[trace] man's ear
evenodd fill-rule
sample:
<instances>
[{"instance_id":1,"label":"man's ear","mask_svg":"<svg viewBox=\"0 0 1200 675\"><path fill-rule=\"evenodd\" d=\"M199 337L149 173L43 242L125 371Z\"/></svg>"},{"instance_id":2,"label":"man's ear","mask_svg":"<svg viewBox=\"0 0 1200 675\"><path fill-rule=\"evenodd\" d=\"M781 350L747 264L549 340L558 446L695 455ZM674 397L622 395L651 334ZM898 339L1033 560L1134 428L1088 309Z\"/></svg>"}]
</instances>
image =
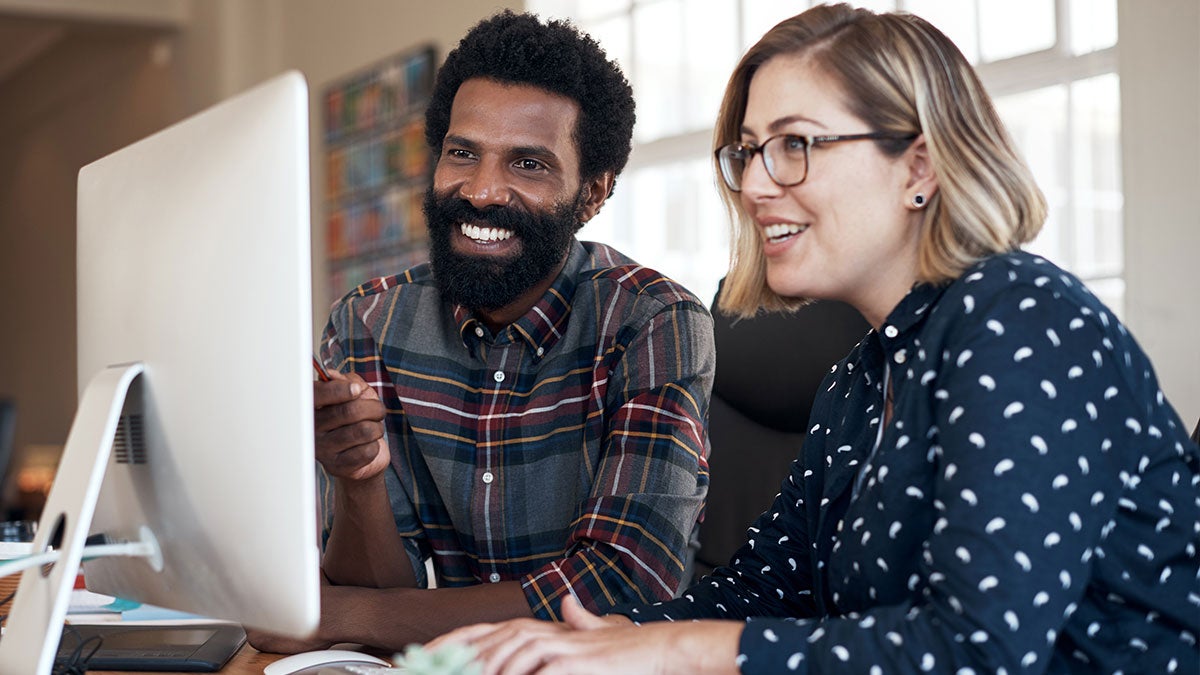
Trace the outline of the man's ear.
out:
<instances>
[{"instance_id":1,"label":"man's ear","mask_svg":"<svg viewBox=\"0 0 1200 675\"><path fill-rule=\"evenodd\" d=\"M905 192L905 201L910 208L922 208L937 192L939 187L938 180L923 133L915 139L904 153L904 160L908 171L908 175Z\"/></svg>"},{"instance_id":2,"label":"man's ear","mask_svg":"<svg viewBox=\"0 0 1200 675\"><path fill-rule=\"evenodd\" d=\"M586 223L596 215L611 192L616 178L610 170L585 181L582 187L582 198L577 216L580 223Z\"/></svg>"}]
</instances>

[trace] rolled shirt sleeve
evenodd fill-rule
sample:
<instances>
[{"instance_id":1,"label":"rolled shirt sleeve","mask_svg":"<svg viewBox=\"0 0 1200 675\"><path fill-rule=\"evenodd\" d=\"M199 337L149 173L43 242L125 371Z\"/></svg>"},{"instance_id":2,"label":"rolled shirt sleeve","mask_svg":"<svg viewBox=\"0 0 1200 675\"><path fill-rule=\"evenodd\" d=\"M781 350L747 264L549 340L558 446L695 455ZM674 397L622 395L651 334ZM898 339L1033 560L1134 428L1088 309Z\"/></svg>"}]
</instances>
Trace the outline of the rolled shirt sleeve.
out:
<instances>
[{"instance_id":1,"label":"rolled shirt sleeve","mask_svg":"<svg viewBox=\"0 0 1200 675\"><path fill-rule=\"evenodd\" d=\"M572 593L587 607L603 612L622 602L670 599L682 583L687 563L688 543L704 503L708 483L706 418L714 365L711 316L695 303L676 303L664 306L648 322L607 349L604 357L614 361L606 387L605 418L599 461L595 464L589 494L576 508L576 516L569 528L566 557L549 563L525 577L523 587L536 617L555 620L563 594Z\"/></svg>"}]
</instances>

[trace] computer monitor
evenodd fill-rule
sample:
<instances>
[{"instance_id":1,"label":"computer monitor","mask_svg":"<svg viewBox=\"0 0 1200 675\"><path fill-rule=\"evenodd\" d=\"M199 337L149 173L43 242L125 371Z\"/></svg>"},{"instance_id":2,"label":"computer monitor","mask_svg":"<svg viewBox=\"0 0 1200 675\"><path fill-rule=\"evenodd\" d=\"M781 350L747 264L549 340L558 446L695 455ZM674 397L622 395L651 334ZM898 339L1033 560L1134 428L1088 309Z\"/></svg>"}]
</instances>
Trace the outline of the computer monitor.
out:
<instances>
[{"instance_id":1,"label":"computer monitor","mask_svg":"<svg viewBox=\"0 0 1200 675\"><path fill-rule=\"evenodd\" d=\"M319 619L319 569L313 440L308 91L302 75L291 71L82 168L78 180L77 286L79 407L34 543L37 552L58 541L61 557L49 574L25 573L0 648L0 672L48 673L86 534L100 532L115 540L156 540L160 558L109 558L86 563L85 578L90 590L300 637L314 633Z\"/></svg>"}]
</instances>

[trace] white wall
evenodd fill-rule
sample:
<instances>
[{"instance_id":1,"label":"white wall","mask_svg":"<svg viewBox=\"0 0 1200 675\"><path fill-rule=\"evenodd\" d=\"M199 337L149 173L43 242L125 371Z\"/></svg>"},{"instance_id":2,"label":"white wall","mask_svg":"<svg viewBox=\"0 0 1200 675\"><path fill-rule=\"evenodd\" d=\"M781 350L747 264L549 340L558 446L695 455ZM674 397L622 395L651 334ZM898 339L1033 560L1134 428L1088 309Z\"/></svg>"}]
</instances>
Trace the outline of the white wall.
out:
<instances>
[{"instance_id":1,"label":"white wall","mask_svg":"<svg viewBox=\"0 0 1200 675\"><path fill-rule=\"evenodd\" d=\"M1164 391L1191 430L1200 416L1200 3L1195 0L1119 0L1119 71L1121 89L1123 174L1125 203L1124 220L1127 292L1126 315L1128 325L1153 360Z\"/></svg>"}]
</instances>

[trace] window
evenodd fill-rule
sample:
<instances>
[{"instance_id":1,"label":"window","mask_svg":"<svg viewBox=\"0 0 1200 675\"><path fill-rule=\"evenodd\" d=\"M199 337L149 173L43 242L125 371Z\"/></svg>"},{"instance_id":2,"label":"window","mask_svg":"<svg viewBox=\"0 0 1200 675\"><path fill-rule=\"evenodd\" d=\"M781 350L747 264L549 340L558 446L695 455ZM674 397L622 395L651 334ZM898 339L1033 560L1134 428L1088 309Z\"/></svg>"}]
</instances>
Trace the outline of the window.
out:
<instances>
[{"instance_id":1,"label":"window","mask_svg":"<svg viewBox=\"0 0 1200 675\"><path fill-rule=\"evenodd\" d=\"M527 8L544 16L567 17L594 36L621 65L634 88L638 112L633 152L612 199L581 235L608 244L680 281L708 303L727 268L729 245L727 217L719 199L710 160L712 130L726 79L743 51L774 24L808 5L792 0L528 0ZM1030 247L1080 276L1119 315L1123 311L1122 217L1116 0L878 0L854 3L877 11L904 10L923 16L943 30L974 65L1049 201L1050 215L1041 235Z\"/></svg>"}]
</instances>

